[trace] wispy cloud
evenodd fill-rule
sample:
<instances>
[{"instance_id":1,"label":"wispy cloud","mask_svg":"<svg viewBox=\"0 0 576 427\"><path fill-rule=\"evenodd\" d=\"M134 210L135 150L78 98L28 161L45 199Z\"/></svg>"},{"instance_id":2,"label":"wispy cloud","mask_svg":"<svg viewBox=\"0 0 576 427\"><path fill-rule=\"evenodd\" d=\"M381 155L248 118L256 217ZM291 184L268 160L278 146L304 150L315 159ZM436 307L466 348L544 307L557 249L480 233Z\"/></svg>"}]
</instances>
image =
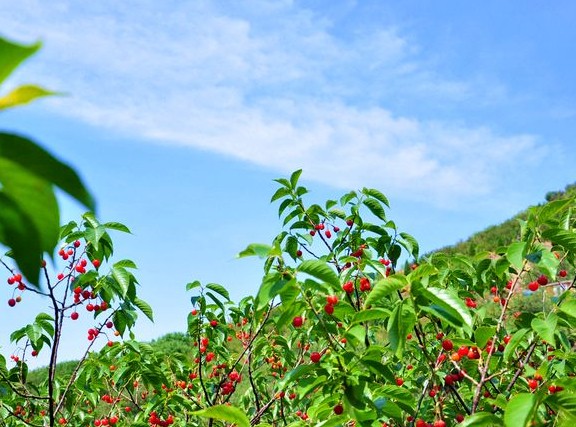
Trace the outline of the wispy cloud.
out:
<instances>
[{"instance_id":1,"label":"wispy cloud","mask_svg":"<svg viewBox=\"0 0 576 427\"><path fill-rule=\"evenodd\" d=\"M23 0L8 7L0 0L0 27L10 36L32 40L41 35L47 46L28 74L43 74L42 81L71 92L75 97L50 103L59 113L74 116L95 125L140 136L159 143L177 144L218 152L284 172L305 167L308 178L343 187L374 185L394 194L446 204L457 197L474 197L490 193L499 169L513 156L529 161L529 154L537 150L535 137L528 135L502 135L488 128L399 116L390 108L390 97L427 98L430 103L473 98L478 91L473 82L443 80L423 64L417 47L393 28L380 28L375 31L352 31L344 35L333 30L330 22L293 2L243 2L243 9L218 7L212 2L169 2L103 1L81 7L71 1Z\"/></svg>"}]
</instances>

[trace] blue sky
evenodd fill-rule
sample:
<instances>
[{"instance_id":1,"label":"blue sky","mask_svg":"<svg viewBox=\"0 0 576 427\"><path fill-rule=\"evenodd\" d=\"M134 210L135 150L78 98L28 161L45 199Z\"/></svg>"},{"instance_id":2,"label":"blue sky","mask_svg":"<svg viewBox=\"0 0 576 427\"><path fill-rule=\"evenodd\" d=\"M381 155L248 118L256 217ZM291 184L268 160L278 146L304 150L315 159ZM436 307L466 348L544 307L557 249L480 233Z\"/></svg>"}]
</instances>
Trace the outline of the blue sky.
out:
<instances>
[{"instance_id":1,"label":"blue sky","mask_svg":"<svg viewBox=\"0 0 576 427\"><path fill-rule=\"evenodd\" d=\"M575 181L576 61L572 53L576 40L575 5L568 0L542 5L537 2L327 1L122 1L76 2L69 0L0 0L0 34L22 42L44 41L44 48L8 82L8 86L33 81L68 94L0 115L0 128L28 134L78 169L98 200L98 217L123 222L133 230L133 236L118 236L117 256L136 260L142 295L155 308L156 324L142 321L136 331L141 340L184 329L190 301L183 288L188 281L219 282L228 288L235 299L255 292L260 284L259 260L237 260L234 255L251 242L269 242L280 230L275 207L268 202L275 188L272 180L302 167L304 182L319 201L365 186L378 188L391 199L390 217L419 240L424 252L454 242L544 200L545 193ZM0 337L31 315L38 306L28 303L0 310ZM81 208L63 199L64 220L79 218ZM75 344L65 354L76 358ZM10 347L2 337L3 354Z\"/></svg>"}]
</instances>

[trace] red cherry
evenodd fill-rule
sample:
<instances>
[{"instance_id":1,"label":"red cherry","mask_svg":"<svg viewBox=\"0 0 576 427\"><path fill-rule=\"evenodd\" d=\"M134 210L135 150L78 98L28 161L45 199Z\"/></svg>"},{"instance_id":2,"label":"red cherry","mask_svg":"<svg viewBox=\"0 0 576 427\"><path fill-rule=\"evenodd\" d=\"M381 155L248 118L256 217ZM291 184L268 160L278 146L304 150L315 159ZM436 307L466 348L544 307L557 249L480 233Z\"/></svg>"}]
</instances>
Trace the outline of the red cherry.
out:
<instances>
[{"instance_id":1,"label":"red cherry","mask_svg":"<svg viewBox=\"0 0 576 427\"><path fill-rule=\"evenodd\" d=\"M537 291L539 287L539 283L535 281L534 281L530 283L529 282L528 289L533 292Z\"/></svg>"},{"instance_id":2,"label":"red cherry","mask_svg":"<svg viewBox=\"0 0 576 427\"><path fill-rule=\"evenodd\" d=\"M531 390L535 390L538 386L538 382L534 379L530 379L529 381L528 379L528 385Z\"/></svg>"},{"instance_id":3,"label":"red cherry","mask_svg":"<svg viewBox=\"0 0 576 427\"><path fill-rule=\"evenodd\" d=\"M292 325L297 328L301 327L303 323L303 319L301 316L297 316L293 318Z\"/></svg>"},{"instance_id":4,"label":"red cherry","mask_svg":"<svg viewBox=\"0 0 576 427\"><path fill-rule=\"evenodd\" d=\"M297 249L296 254L297 257L301 257L303 254L302 250L298 250Z\"/></svg>"},{"instance_id":5,"label":"red cherry","mask_svg":"<svg viewBox=\"0 0 576 427\"><path fill-rule=\"evenodd\" d=\"M343 412L343 408L342 404L336 404L338 405L334 406L333 410L336 415L341 415Z\"/></svg>"},{"instance_id":6,"label":"red cherry","mask_svg":"<svg viewBox=\"0 0 576 427\"><path fill-rule=\"evenodd\" d=\"M95 258L92 262L93 266L97 269L101 264L100 260L96 259Z\"/></svg>"},{"instance_id":7,"label":"red cherry","mask_svg":"<svg viewBox=\"0 0 576 427\"><path fill-rule=\"evenodd\" d=\"M319 362L321 358L321 354L318 352L312 352L310 355L310 359L313 363L317 363Z\"/></svg>"},{"instance_id":8,"label":"red cherry","mask_svg":"<svg viewBox=\"0 0 576 427\"><path fill-rule=\"evenodd\" d=\"M442 342L442 348L446 351L450 351L453 349L453 345L452 341L447 339Z\"/></svg>"},{"instance_id":9,"label":"red cherry","mask_svg":"<svg viewBox=\"0 0 576 427\"><path fill-rule=\"evenodd\" d=\"M467 346L464 345L460 347L457 352L460 357L464 357L468 355L469 350Z\"/></svg>"},{"instance_id":10,"label":"red cherry","mask_svg":"<svg viewBox=\"0 0 576 427\"><path fill-rule=\"evenodd\" d=\"M211 319L210 324L212 327L217 327L218 323L217 320L212 320Z\"/></svg>"},{"instance_id":11,"label":"red cherry","mask_svg":"<svg viewBox=\"0 0 576 427\"><path fill-rule=\"evenodd\" d=\"M369 279L365 277L362 277L360 280L360 291L364 291L362 292L368 291L371 289L371 285Z\"/></svg>"},{"instance_id":12,"label":"red cherry","mask_svg":"<svg viewBox=\"0 0 576 427\"><path fill-rule=\"evenodd\" d=\"M70 316L72 320L76 320L80 317L79 316L78 312L72 312Z\"/></svg>"},{"instance_id":13,"label":"red cherry","mask_svg":"<svg viewBox=\"0 0 576 427\"><path fill-rule=\"evenodd\" d=\"M349 220L346 220L346 223L348 227L352 227L354 223L355 222L351 219L347 219Z\"/></svg>"},{"instance_id":14,"label":"red cherry","mask_svg":"<svg viewBox=\"0 0 576 427\"><path fill-rule=\"evenodd\" d=\"M544 286L548 284L548 278L544 275L540 275L537 280L537 282L540 286Z\"/></svg>"},{"instance_id":15,"label":"red cherry","mask_svg":"<svg viewBox=\"0 0 576 427\"><path fill-rule=\"evenodd\" d=\"M445 421L443 420L436 420L433 425L435 427L445 427L446 425Z\"/></svg>"},{"instance_id":16,"label":"red cherry","mask_svg":"<svg viewBox=\"0 0 576 427\"><path fill-rule=\"evenodd\" d=\"M565 270L560 270L558 274L560 278L561 277L563 278L567 276L567 271Z\"/></svg>"},{"instance_id":17,"label":"red cherry","mask_svg":"<svg viewBox=\"0 0 576 427\"><path fill-rule=\"evenodd\" d=\"M338 296L334 295L329 295L326 297L326 301L329 305L330 304L334 305L338 303Z\"/></svg>"},{"instance_id":18,"label":"red cherry","mask_svg":"<svg viewBox=\"0 0 576 427\"><path fill-rule=\"evenodd\" d=\"M10 307L14 307L16 304L16 300L12 298L8 300L8 304Z\"/></svg>"},{"instance_id":19,"label":"red cherry","mask_svg":"<svg viewBox=\"0 0 576 427\"><path fill-rule=\"evenodd\" d=\"M401 378L396 378L396 383L398 386L402 386L404 384L404 380Z\"/></svg>"},{"instance_id":20,"label":"red cherry","mask_svg":"<svg viewBox=\"0 0 576 427\"><path fill-rule=\"evenodd\" d=\"M458 423L460 423L464 420L464 416L461 414L457 414L455 418Z\"/></svg>"},{"instance_id":21,"label":"red cherry","mask_svg":"<svg viewBox=\"0 0 576 427\"><path fill-rule=\"evenodd\" d=\"M352 281L348 281L342 285L342 289L347 293L349 294L353 293L354 289L354 284Z\"/></svg>"},{"instance_id":22,"label":"red cherry","mask_svg":"<svg viewBox=\"0 0 576 427\"><path fill-rule=\"evenodd\" d=\"M324 306L324 310L327 314L332 315L334 311L334 306L331 304L327 304Z\"/></svg>"}]
</instances>

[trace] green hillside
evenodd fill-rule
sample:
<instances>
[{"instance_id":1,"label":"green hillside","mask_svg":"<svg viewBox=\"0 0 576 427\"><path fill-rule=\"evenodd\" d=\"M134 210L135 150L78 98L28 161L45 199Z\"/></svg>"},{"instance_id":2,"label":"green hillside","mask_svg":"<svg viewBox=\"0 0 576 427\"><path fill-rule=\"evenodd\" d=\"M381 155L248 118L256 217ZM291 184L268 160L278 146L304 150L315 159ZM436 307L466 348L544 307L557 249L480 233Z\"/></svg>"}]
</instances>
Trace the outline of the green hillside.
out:
<instances>
[{"instance_id":1,"label":"green hillside","mask_svg":"<svg viewBox=\"0 0 576 427\"><path fill-rule=\"evenodd\" d=\"M438 249L432 252L440 252L448 254L452 254L459 253L471 256L484 251L492 251L499 247L510 244L518 235L520 231L519 220L526 218L526 209L511 218L498 225L490 226L484 230L474 234L467 239L452 245ZM566 186L564 190L560 191L555 191L547 193L545 197L546 202L562 199L576 194L576 182Z\"/></svg>"}]
</instances>

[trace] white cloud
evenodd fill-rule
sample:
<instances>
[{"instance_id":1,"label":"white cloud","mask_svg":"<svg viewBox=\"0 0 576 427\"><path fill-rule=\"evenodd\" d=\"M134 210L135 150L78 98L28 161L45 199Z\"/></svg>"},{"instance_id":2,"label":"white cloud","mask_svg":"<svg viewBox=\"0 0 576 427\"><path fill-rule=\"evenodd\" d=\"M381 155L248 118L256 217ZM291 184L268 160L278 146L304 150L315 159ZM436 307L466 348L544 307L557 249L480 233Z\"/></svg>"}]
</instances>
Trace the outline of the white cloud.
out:
<instances>
[{"instance_id":1,"label":"white cloud","mask_svg":"<svg viewBox=\"0 0 576 427\"><path fill-rule=\"evenodd\" d=\"M7 0L0 0L0 25L9 35L34 39L41 34L47 46L27 75L75 96L49 103L55 110L94 124L163 143L179 144L217 152L285 172L304 167L309 178L344 187L375 185L389 193L448 204L452 198L474 197L490 193L499 168L506 164L510 156L523 156L535 150L535 138L523 135L503 136L486 128L469 128L464 125L420 120L412 117L398 117L386 107L388 97L401 91L413 97L419 93L437 100L473 97L476 90L467 82L441 80L417 61L418 50L392 28L337 37L330 29L330 23L291 2L246 2L244 10L218 8L211 2L163 2L103 1L80 8L71 1L45 2L38 0L23 0L6 11Z\"/></svg>"}]
</instances>

